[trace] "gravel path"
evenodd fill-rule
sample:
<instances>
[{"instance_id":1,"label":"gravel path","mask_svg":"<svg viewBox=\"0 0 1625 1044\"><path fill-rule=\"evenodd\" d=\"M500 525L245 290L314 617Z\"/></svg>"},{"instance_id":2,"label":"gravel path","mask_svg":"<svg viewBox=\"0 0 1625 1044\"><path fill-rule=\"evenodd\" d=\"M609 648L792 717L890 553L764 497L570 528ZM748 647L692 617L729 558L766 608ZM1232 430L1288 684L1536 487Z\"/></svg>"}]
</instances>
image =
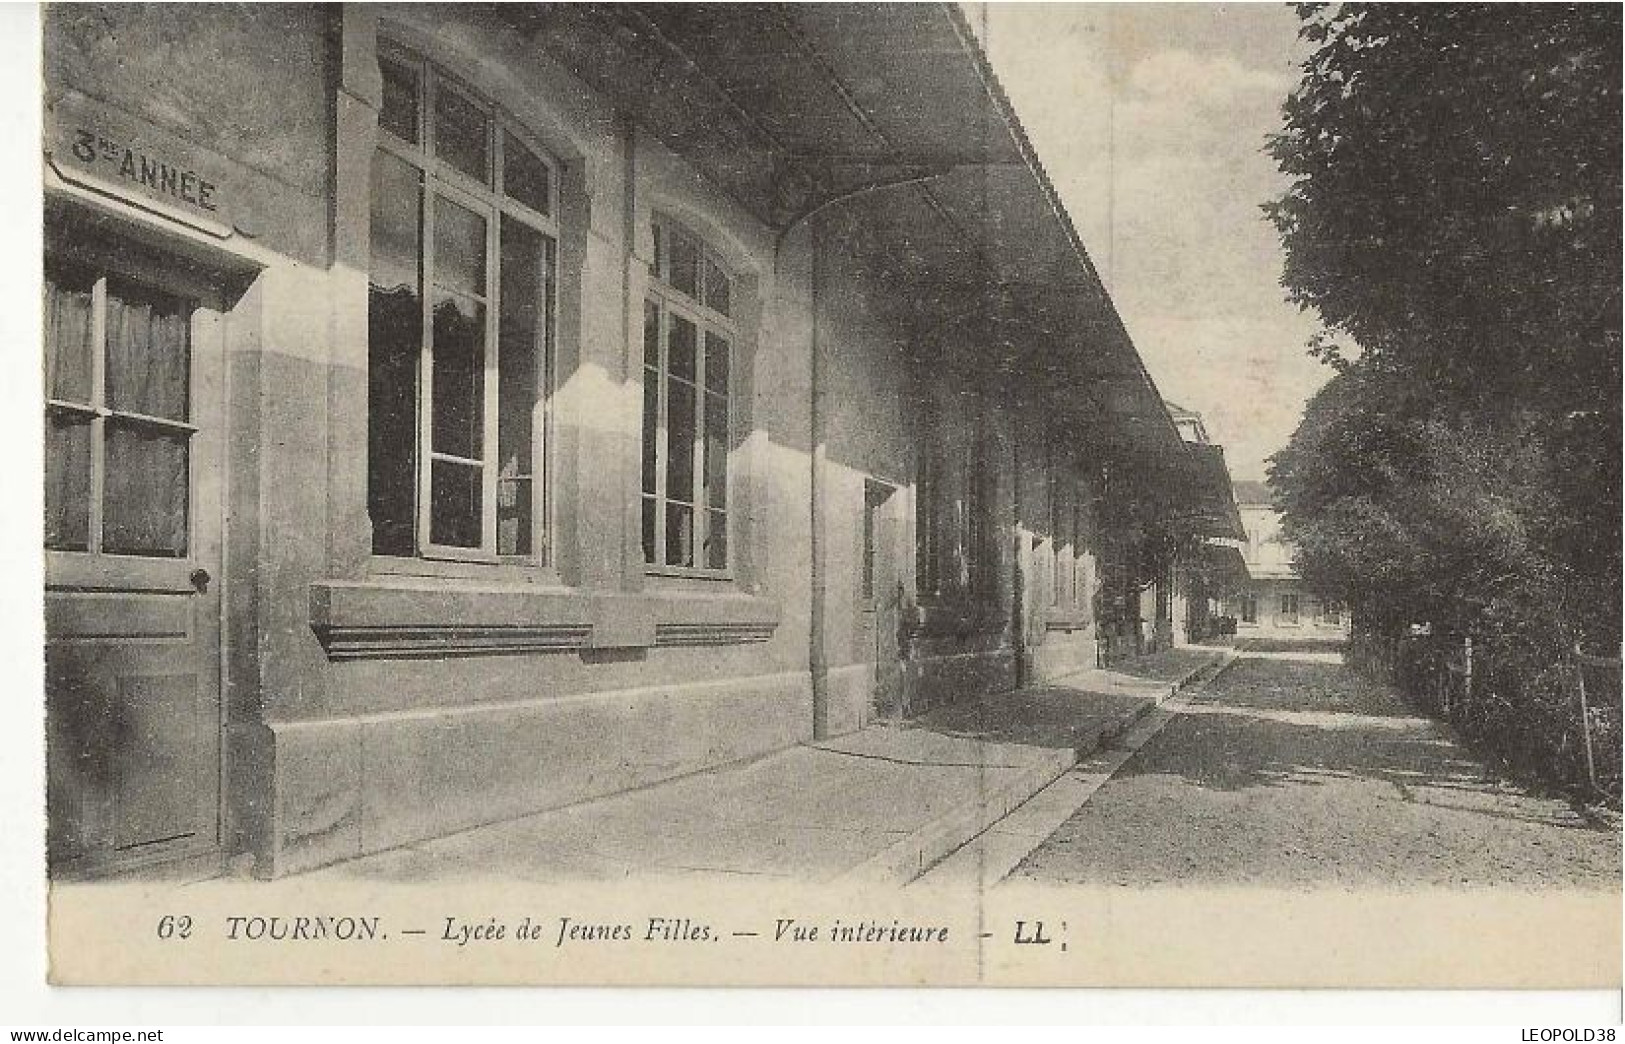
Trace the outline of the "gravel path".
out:
<instances>
[{"instance_id":1,"label":"gravel path","mask_svg":"<svg viewBox=\"0 0 1625 1044\"><path fill-rule=\"evenodd\" d=\"M1333 653L1291 651L1246 654L1147 744L1077 813L1026 859L1014 876L1031 880L1143 886L1159 884L1372 887L1412 885L1621 888L1621 841L1617 827L1591 824L1560 799L1536 796L1498 778L1439 725L1416 715L1395 693L1356 677Z\"/></svg>"}]
</instances>

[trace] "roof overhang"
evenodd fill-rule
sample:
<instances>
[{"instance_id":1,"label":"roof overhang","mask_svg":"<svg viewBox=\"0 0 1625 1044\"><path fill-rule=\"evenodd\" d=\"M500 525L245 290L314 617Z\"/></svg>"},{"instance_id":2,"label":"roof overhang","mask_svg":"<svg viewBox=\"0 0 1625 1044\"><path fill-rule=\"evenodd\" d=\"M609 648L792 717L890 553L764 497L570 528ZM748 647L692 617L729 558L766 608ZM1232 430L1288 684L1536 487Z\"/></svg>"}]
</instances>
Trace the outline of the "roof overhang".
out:
<instances>
[{"instance_id":1,"label":"roof overhang","mask_svg":"<svg viewBox=\"0 0 1625 1044\"><path fill-rule=\"evenodd\" d=\"M920 352L975 355L976 364L1049 389L1052 414L1097 429L1099 452L1122 470L1168 466L1180 438L1069 217L957 4L885 3L771 4L559 4L499 5L497 16L608 99L621 113L659 139L770 228L785 233L817 215L823 240L866 267L896 293L887 295Z\"/></svg>"},{"instance_id":2,"label":"roof overhang","mask_svg":"<svg viewBox=\"0 0 1625 1044\"><path fill-rule=\"evenodd\" d=\"M1237 547L1226 544L1209 541L1197 545L1192 565L1208 582L1220 590L1233 589L1243 586L1251 579L1243 554Z\"/></svg>"},{"instance_id":3,"label":"roof overhang","mask_svg":"<svg viewBox=\"0 0 1625 1044\"><path fill-rule=\"evenodd\" d=\"M1188 457L1180 483L1169 490L1173 495L1168 506L1172 528L1189 536L1245 540L1246 535L1232 491L1232 485L1221 445L1186 443Z\"/></svg>"}]
</instances>

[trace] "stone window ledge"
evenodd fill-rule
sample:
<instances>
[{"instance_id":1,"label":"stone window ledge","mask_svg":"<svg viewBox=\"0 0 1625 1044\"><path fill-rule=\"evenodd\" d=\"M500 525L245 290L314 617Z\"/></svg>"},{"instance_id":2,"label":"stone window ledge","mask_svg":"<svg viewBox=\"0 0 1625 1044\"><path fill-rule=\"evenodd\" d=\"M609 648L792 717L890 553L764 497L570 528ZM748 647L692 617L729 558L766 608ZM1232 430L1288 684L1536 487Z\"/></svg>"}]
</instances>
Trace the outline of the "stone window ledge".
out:
<instances>
[{"instance_id":1,"label":"stone window ledge","mask_svg":"<svg viewBox=\"0 0 1625 1044\"><path fill-rule=\"evenodd\" d=\"M678 592L616 593L522 584L455 584L418 578L376 578L360 581L323 581L310 585L310 624L331 660L430 658L557 651L632 650L674 646L714 646L764 642L772 638L782 615L777 601L755 595Z\"/></svg>"},{"instance_id":2,"label":"stone window ledge","mask_svg":"<svg viewBox=\"0 0 1625 1044\"><path fill-rule=\"evenodd\" d=\"M999 628L1007 622L1007 616L1002 605L992 601L943 600L917 605L914 610L912 622L914 632L923 636L962 634Z\"/></svg>"},{"instance_id":3,"label":"stone window ledge","mask_svg":"<svg viewBox=\"0 0 1625 1044\"><path fill-rule=\"evenodd\" d=\"M1045 626L1047 630L1056 631L1074 631L1086 629L1089 624L1088 614L1081 611L1069 609L1056 609L1052 608L1046 611L1045 620Z\"/></svg>"}]
</instances>

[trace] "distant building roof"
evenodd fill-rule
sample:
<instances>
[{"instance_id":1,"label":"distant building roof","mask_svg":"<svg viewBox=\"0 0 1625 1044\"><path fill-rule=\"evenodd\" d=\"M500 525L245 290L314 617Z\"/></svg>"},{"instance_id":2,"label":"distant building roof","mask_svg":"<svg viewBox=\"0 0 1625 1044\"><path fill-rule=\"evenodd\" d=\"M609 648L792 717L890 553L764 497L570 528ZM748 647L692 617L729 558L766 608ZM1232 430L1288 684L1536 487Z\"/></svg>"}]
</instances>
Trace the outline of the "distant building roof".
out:
<instances>
[{"instance_id":1,"label":"distant building roof","mask_svg":"<svg viewBox=\"0 0 1625 1044\"><path fill-rule=\"evenodd\" d=\"M1201 414L1165 400L1164 405L1170 417L1183 440L1188 443L1209 444L1210 439Z\"/></svg>"},{"instance_id":2,"label":"distant building roof","mask_svg":"<svg viewBox=\"0 0 1625 1044\"><path fill-rule=\"evenodd\" d=\"M1266 482L1251 480L1237 480L1232 483L1233 491L1236 503L1243 506L1258 505L1264 505L1273 506L1274 500L1271 489Z\"/></svg>"}]
</instances>

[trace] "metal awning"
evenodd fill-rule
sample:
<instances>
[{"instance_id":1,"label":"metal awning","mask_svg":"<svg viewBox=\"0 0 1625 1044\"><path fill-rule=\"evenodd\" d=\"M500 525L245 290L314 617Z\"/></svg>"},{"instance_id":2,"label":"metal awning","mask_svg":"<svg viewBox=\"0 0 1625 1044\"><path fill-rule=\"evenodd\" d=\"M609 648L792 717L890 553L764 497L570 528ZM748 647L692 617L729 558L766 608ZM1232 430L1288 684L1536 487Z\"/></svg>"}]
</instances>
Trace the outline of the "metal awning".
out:
<instances>
[{"instance_id":1,"label":"metal awning","mask_svg":"<svg viewBox=\"0 0 1625 1044\"><path fill-rule=\"evenodd\" d=\"M888 295L906 329L956 339L982 366L1051 389L1055 416L1072 419L1116 470L1171 474L1179 468L1181 440L1061 202L957 4L881 3L757 4L559 4L498 5L495 15L607 98L627 118L661 140L767 226L782 232L818 213L824 238L899 292Z\"/></svg>"}]
</instances>

